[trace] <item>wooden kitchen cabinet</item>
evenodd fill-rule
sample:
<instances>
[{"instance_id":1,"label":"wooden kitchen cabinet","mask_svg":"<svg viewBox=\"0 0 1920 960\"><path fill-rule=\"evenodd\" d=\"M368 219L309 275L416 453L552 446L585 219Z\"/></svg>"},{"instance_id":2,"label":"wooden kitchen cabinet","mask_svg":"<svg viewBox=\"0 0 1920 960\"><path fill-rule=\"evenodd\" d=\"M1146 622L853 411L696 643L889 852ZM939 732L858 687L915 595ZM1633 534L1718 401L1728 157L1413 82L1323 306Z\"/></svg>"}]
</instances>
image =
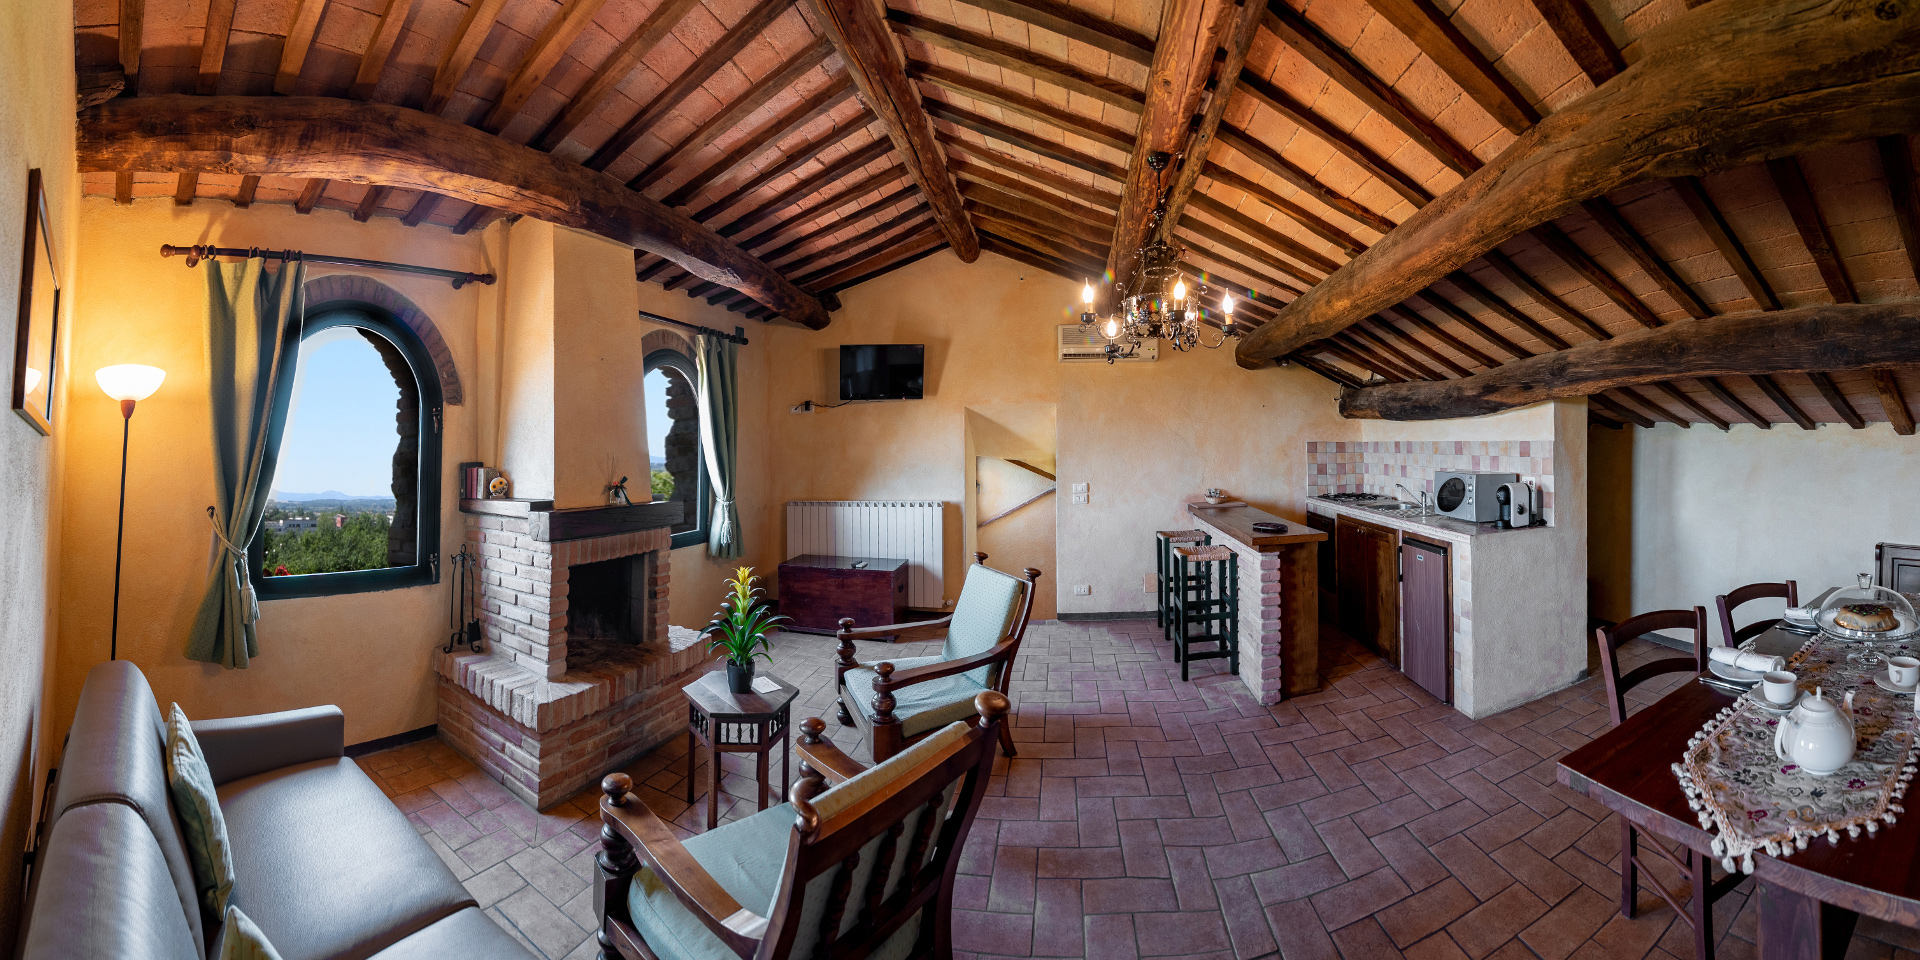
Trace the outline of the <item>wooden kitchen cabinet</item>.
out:
<instances>
[{"instance_id":1,"label":"wooden kitchen cabinet","mask_svg":"<svg viewBox=\"0 0 1920 960\"><path fill-rule=\"evenodd\" d=\"M1337 568L1335 552L1336 520L1332 517L1308 513L1305 522L1310 528L1324 532L1329 536L1317 544L1317 578L1322 616L1331 619L1337 609Z\"/></svg>"},{"instance_id":2,"label":"wooden kitchen cabinet","mask_svg":"<svg viewBox=\"0 0 1920 960\"><path fill-rule=\"evenodd\" d=\"M1341 629L1396 667L1401 667L1398 567L1399 553L1399 533L1393 529L1342 516L1336 520L1335 540L1338 622Z\"/></svg>"}]
</instances>

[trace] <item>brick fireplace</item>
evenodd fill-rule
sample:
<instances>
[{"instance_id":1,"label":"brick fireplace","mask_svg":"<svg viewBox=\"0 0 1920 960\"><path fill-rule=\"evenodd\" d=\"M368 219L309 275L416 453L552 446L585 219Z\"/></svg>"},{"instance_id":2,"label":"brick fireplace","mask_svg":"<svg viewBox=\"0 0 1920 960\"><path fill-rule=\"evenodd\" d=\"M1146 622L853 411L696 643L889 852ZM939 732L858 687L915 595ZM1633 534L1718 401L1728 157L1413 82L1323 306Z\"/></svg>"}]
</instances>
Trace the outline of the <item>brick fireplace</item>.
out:
<instances>
[{"instance_id":1,"label":"brick fireplace","mask_svg":"<svg viewBox=\"0 0 1920 960\"><path fill-rule=\"evenodd\" d=\"M671 525L680 518L678 502L558 511L542 501L463 501L470 550L479 556L486 652L436 653L439 679L438 719L440 736L515 794L540 809L566 798L684 729L686 715L680 688L707 670L710 659L692 631L667 625Z\"/></svg>"}]
</instances>

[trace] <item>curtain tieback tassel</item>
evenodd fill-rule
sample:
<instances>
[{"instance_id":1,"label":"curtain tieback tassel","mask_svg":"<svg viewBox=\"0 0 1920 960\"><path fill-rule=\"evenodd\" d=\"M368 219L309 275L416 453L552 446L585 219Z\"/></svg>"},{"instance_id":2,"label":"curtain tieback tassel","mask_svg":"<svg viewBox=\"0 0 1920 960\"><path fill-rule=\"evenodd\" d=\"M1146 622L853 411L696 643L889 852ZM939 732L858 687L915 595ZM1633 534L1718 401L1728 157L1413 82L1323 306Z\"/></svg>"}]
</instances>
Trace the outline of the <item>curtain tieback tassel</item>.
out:
<instances>
[{"instance_id":1,"label":"curtain tieback tassel","mask_svg":"<svg viewBox=\"0 0 1920 960\"><path fill-rule=\"evenodd\" d=\"M229 554L229 560L234 566L234 574L239 585L243 616L243 623L250 625L256 623L259 618L258 600L246 566L246 550L234 545L221 528L217 519L215 507L209 506L206 510L214 535Z\"/></svg>"}]
</instances>

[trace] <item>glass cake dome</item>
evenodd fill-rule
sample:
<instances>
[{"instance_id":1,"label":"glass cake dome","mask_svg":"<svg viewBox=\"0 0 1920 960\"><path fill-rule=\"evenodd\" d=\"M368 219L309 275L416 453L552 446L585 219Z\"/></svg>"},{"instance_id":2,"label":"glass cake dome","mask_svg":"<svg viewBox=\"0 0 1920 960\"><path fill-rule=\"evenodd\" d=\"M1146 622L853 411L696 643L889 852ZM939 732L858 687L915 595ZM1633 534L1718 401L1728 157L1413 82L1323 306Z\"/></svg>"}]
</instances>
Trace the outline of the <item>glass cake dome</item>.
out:
<instances>
[{"instance_id":1,"label":"glass cake dome","mask_svg":"<svg viewBox=\"0 0 1920 960\"><path fill-rule=\"evenodd\" d=\"M1879 656L1871 652L1871 644L1908 639L1920 633L1920 622L1910 601L1903 595L1889 588L1873 585L1871 574L1858 574L1856 587L1835 590L1824 603L1815 619L1820 629L1829 635L1868 645L1868 650L1861 659L1878 662Z\"/></svg>"}]
</instances>

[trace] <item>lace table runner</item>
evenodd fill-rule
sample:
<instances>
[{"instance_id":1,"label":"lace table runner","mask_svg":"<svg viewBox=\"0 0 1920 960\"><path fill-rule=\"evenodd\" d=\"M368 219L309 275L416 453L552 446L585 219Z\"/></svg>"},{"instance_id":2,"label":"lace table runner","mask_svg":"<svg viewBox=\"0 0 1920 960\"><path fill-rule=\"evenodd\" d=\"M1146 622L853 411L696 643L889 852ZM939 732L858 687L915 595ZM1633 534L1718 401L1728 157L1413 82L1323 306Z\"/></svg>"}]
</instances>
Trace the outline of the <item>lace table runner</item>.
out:
<instances>
[{"instance_id":1,"label":"lace table runner","mask_svg":"<svg viewBox=\"0 0 1920 960\"><path fill-rule=\"evenodd\" d=\"M1780 718L1743 696L1708 722L1673 768L1702 827L1715 835L1711 849L1727 869L1752 873L1754 851L1784 858L1822 834L1836 845L1843 830L1850 838L1873 833L1905 811L1900 802L1916 768L1913 747L1916 728L1914 698L1882 691L1871 679L1882 667L1864 667L1846 662L1856 645L1822 636L1811 639L1787 659L1786 669L1797 672L1800 689L1811 692L1817 685L1836 707L1843 707L1846 690L1854 689L1855 757L1833 774L1817 777L1776 756L1774 741Z\"/></svg>"}]
</instances>

